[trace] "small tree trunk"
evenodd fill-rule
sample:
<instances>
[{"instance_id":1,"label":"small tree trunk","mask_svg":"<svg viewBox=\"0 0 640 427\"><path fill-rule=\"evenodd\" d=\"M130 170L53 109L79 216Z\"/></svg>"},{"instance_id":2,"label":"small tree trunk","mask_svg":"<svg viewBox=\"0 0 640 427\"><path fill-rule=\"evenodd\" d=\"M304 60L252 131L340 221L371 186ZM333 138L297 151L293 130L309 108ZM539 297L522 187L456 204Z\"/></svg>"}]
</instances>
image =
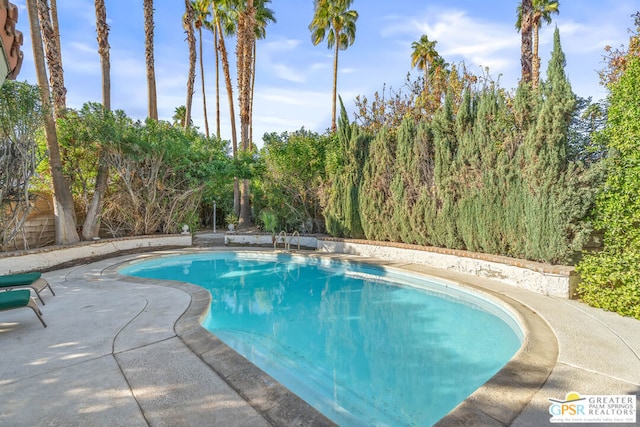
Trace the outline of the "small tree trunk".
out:
<instances>
[{"instance_id":1,"label":"small tree trunk","mask_svg":"<svg viewBox=\"0 0 640 427\"><path fill-rule=\"evenodd\" d=\"M99 236L101 221L104 196L107 189L109 174L109 167L105 164L104 153L104 149L101 149L99 157L99 162L101 163L98 169L95 188L82 228L82 237L87 241Z\"/></svg>"},{"instance_id":2,"label":"small tree trunk","mask_svg":"<svg viewBox=\"0 0 640 427\"><path fill-rule=\"evenodd\" d=\"M54 214L56 227L55 238L56 244L69 244L78 242L79 238L76 228L76 219L73 198L68 184L62 172L62 163L59 148L54 118L49 110L44 116L46 141L49 152L49 161L53 185ZM50 110L51 104L50 100L49 85L47 79L42 40L37 8L36 0L27 0L26 3L30 22L31 36L38 83L40 87L43 106Z\"/></svg>"}]
</instances>

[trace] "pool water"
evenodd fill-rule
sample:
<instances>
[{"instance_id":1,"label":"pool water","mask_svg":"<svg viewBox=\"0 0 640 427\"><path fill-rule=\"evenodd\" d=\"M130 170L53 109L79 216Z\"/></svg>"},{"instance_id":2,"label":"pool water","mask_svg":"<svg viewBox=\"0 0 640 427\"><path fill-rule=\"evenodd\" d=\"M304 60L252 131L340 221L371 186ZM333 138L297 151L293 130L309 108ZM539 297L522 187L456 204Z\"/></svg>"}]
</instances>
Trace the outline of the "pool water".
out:
<instances>
[{"instance_id":1,"label":"pool water","mask_svg":"<svg viewBox=\"0 0 640 427\"><path fill-rule=\"evenodd\" d=\"M522 333L516 321L505 311L478 294L409 274L388 271L382 268L356 263L334 261L326 258L294 256L285 254L234 252L216 252L163 258L132 265L120 271L124 274L144 277L185 281L205 287L212 295L211 311L203 323L205 328L335 422L342 426L374 426L431 425L440 419L496 373L518 350L522 341Z\"/></svg>"}]
</instances>

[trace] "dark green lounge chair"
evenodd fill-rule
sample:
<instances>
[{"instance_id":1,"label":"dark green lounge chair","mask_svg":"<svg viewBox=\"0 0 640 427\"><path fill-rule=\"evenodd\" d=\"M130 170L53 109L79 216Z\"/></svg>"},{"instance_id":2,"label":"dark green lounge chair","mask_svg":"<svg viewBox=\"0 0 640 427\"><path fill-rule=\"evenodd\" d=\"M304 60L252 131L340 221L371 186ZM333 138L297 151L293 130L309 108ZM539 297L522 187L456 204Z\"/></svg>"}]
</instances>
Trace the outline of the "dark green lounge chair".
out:
<instances>
[{"instance_id":1,"label":"dark green lounge chair","mask_svg":"<svg viewBox=\"0 0 640 427\"><path fill-rule=\"evenodd\" d=\"M24 288L29 288L33 289L41 303L45 306L45 303L40 294L41 291L48 288L55 297L55 293L47 281L41 277L41 272L31 272L29 273L13 274L0 276L0 290L6 290Z\"/></svg>"},{"instance_id":2,"label":"dark green lounge chair","mask_svg":"<svg viewBox=\"0 0 640 427\"><path fill-rule=\"evenodd\" d=\"M0 292L0 311L4 311L18 308L27 307L31 308L37 316L41 323L46 328L47 326L42 317L42 313L38 307L36 301L32 298L29 289L19 289L17 290L12 290L4 292Z\"/></svg>"}]
</instances>

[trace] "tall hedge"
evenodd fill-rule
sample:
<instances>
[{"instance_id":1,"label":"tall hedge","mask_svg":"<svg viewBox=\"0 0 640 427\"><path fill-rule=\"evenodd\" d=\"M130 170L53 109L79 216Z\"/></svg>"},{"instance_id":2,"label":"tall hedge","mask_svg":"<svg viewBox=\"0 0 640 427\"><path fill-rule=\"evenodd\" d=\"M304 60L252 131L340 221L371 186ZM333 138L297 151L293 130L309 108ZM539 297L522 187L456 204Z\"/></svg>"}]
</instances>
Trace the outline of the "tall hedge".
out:
<instances>
[{"instance_id":1,"label":"tall hedge","mask_svg":"<svg viewBox=\"0 0 640 427\"><path fill-rule=\"evenodd\" d=\"M619 81L611 87L608 122L605 132L609 154L606 163L608 175L603 191L599 194L596 205L596 226L604 231L604 248L602 252L587 254L578 266L582 279L578 292L584 301L592 305L640 319L640 105L640 57L629 55L627 66Z\"/></svg>"},{"instance_id":2,"label":"tall hedge","mask_svg":"<svg viewBox=\"0 0 640 427\"><path fill-rule=\"evenodd\" d=\"M415 115L407 115L397 128L382 127L368 144L353 144L361 134L356 126L342 124L338 139L351 142L342 144L341 178L333 177L331 200L326 211L328 223L339 225L328 229L337 235L360 237L349 230L347 214L359 219L363 235L370 240L384 240L463 249L554 263L569 262L592 230L585 219L594 199L593 180L586 167L568 158L568 136L576 101L564 71L565 59L557 30L546 80L537 91L523 83L513 97L491 82L479 87L470 87L460 95L451 89L432 118L415 119ZM356 150L365 150L363 156L355 156ZM355 173L361 164L362 175Z\"/></svg>"}]
</instances>

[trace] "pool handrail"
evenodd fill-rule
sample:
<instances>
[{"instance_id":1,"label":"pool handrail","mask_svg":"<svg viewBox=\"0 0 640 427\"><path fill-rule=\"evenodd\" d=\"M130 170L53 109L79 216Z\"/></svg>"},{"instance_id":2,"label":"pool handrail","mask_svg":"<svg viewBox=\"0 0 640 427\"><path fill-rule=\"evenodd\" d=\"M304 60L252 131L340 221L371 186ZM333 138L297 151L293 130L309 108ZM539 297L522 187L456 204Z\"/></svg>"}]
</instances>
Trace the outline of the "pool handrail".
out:
<instances>
[{"instance_id":1,"label":"pool handrail","mask_svg":"<svg viewBox=\"0 0 640 427\"><path fill-rule=\"evenodd\" d=\"M299 252L301 247L300 242L300 235L298 231L297 230L293 232L290 238L288 248L289 252L291 249L291 242L292 242L294 237L297 236L298 238L298 250Z\"/></svg>"},{"instance_id":2,"label":"pool handrail","mask_svg":"<svg viewBox=\"0 0 640 427\"><path fill-rule=\"evenodd\" d=\"M277 236L275 240L274 241L274 249L278 248L277 247L277 244L280 237L283 236L283 241L285 249L286 251L287 245L287 235L285 230L282 230Z\"/></svg>"}]
</instances>

